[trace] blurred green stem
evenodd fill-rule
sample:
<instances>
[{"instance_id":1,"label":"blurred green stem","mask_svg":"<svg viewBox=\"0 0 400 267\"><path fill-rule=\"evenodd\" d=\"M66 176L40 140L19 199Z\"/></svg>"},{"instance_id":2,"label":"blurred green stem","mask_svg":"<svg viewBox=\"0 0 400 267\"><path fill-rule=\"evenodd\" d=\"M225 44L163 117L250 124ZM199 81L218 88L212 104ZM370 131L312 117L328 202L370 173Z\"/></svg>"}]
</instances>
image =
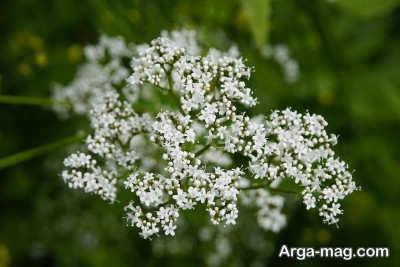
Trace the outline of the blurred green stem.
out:
<instances>
[{"instance_id":1,"label":"blurred green stem","mask_svg":"<svg viewBox=\"0 0 400 267\"><path fill-rule=\"evenodd\" d=\"M31 149L8 156L0 158L0 170L23 162L32 159L36 157L47 153L57 148L65 146L65 145L79 141L83 139L85 135L83 132L82 132L70 137L64 138L55 142Z\"/></svg>"},{"instance_id":2,"label":"blurred green stem","mask_svg":"<svg viewBox=\"0 0 400 267\"><path fill-rule=\"evenodd\" d=\"M208 144L206 145L198 151L195 153L195 157L200 156L202 154L211 147L211 144Z\"/></svg>"},{"instance_id":3,"label":"blurred green stem","mask_svg":"<svg viewBox=\"0 0 400 267\"><path fill-rule=\"evenodd\" d=\"M244 190L244 191L248 190L263 189L267 189L270 191L279 193L294 194L296 195L300 193L300 191L291 190L282 188L273 188L268 184L255 184L245 187L239 188L240 190Z\"/></svg>"},{"instance_id":4,"label":"blurred green stem","mask_svg":"<svg viewBox=\"0 0 400 267\"><path fill-rule=\"evenodd\" d=\"M336 77L337 81L337 91L343 91L344 85L343 78L344 70L348 71L349 67L346 62L344 55L341 53L344 51L343 46L335 34L332 25L332 15L324 0L305 0L301 1L296 1L300 9L304 11L308 18L310 23L318 37L329 67Z\"/></svg>"},{"instance_id":5,"label":"blurred green stem","mask_svg":"<svg viewBox=\"0 0 400 267\"><path fill-rule=\"evenodd\" d=\"M21 105L49 107L53 106L58 104L59 105L69 106L69 103L52 99L44 98L32 97L18 96L0 95L0 104Z\"/></svg>"}]
</instances>

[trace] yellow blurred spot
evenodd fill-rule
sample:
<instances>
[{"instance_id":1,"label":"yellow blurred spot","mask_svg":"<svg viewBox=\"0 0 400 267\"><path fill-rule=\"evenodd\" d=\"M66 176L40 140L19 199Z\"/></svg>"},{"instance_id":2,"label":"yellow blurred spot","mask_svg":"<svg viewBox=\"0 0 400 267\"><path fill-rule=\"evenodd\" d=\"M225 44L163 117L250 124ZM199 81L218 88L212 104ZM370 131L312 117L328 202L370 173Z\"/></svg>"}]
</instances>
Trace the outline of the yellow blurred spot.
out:
<instances>
[{"instance_id":1,"label":"yellow blurred spot","mask_svg":"<svg viewBox=\"0 0 400 267\"><path fill-rule=\"evenodd\" d=\"M318 95L318 101L321 105L326 106L331 106L333 102L335 97L333 91L329 89L323 89L325 90L321 90Z\"/></svg>"},{"instance_id":2,"label":"yellow blurred spot","mask_svg":"<svg viewBox=\"0 0 400 267\"><path fill-rule=\"evenodd\" d=\"M47 65L48 61L47 54L44 52L37 52L35 55L35 62L38 67L43 67Z\"/></svg>"},{"instance_id":3,"label":"yellow blurred spot","mask_svg":"<svg viewBox=\"0 0 400 267\"><path fill-rule=\"evenodd\" d=\"M112 22L113 18L113 14L111 12L107 11L106 12L102 14L101 19L104 22L102 23L108 24Z\"/></svg>"},{"instance_id":4,"label":"yellow blurred spot","mask_svg":"<svg viewBox=\"0 0 400 267\"><path fill-rule=\"evenodd\" d=\"M234 21L235 25L239 28L241 28L245 27L248 23L248 15L246 11L242 8L240 9L239 9L235 17L234 16Z\"/></svg>"},{"instance_id":5,"label":"yellow blurred spot","mask_svg":"<svg viewBox=\"0 0 400 267\"><path fill-rule=\"evenodd\" d=\"M186 14L190 13L190 4L186 2L183 2L181 3L177 5L176 5L175 9L175 13L178 14Z\"/></svg>"},{"instance_id":6,"label":"yellow blurred spot","mask_svg":"<svg viewBox=\"0 0 400 267\"><path fill-rule=\"evenodd\" d=\"M19 63L18 69L18 73L23 76L28 76L32 74L32 70L30 66L26 63L21 63L20 65Z\"/></svg>"},{"instance_id":7,"label":"yellow blurred spot","mask_svg":"<svg viewBox=\"0 0 400 267\"><path fill-rule=\"evenodd\" d=\"M43 40L39 36L32 34L28 34L27 40L29 45L30 45L33 50L37 51L42 49L43 47Z\"/></svg>"},{"instance_id":8,"label":"yellow blurred spot","mask_svg":"<svg viewBox=\"0 0 400 267\"><path fill-rule=\"evenodd\" d=\"M331 239L331 235L330 232L324 229L320 229L317 233L317 239L320 243L324 244L328 243Z\"/></svg>"},{"instance_id":9,"label":"yellow blurred spot","mask_svg":"<svg viewBox=\"0 0 400 267\"><path fill-rule=\"evenodd\" d=\"M26 53L27 49L29 51L33 51L38 52L42 51L44 46L43 41L41 37L29 32L16 32L10 37L9 42L9 46L12 51L12 52L19 53Z\"/></svg>"},{"instance_id":10,"label":"yellow blurred spot","mask_svg":"<svg viewBox=\"0 0 400 267\"><path fill-rule=\"evenodd\" d=\"M305 228L302 232L302 241L308 243L312 242L313 240L314 235L313 234L313 229L309 228Z\"/></svg>"},{"instance_id":11,"label":"yellow blurred spot","mask_svg":"<svg viewBox=\"0 0 400 267\"><path fill-rule=\"evenodd\" d=\"M9 266L10 261L10 257L8 248L5 246L6 245L0 244L0 267L5 267Z\"/></svg>"},{"instance_id":12,"label":"yellow blurred spot","mask_svg":"<svg viewBox=\"0 0 400 267\"><path fill-rule=\"evenodd\" d=\"M132 8L128 10L128 18L130 22L134 23L140 20L140 12L139 14L138 10Z\"/></svg>"},{"instance_id":13,"label":"yellow blurred spot","mask_svg":"<svg viewBox=\"0 0 400 267\"><path fill-rule=\"evenodd\" d=\"M67 57L69 61L73 62L77 62L81 59L82 55L82 47L80 45L76 44L72 45L67 49Z\"/></svg>"}]
</instances>

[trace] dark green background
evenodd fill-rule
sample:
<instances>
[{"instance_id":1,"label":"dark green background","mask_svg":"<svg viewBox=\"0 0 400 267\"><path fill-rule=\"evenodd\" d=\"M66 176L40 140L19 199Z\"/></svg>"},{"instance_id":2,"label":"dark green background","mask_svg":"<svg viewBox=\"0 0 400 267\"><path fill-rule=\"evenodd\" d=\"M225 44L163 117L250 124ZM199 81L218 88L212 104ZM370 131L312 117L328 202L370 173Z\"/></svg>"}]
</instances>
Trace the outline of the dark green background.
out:
<instances>
[{"instance_id":1,"label":"dark green background","mask_svg":"<svg viewBox=\"0 0 400 267\"><path fill-rule=\"evenodd\" d=\"M289 107L323 115L329 123L329 131L340 135L337 152L355 170L354 177L363 188L345 200L344 213L339 228L322 225L316 213L307 213L301 205L291 210L288 226L278 235L262 234L262 238L273 241L264 256L265 266L335 266L342 264L349 266L400 266L400 211L399 207L400 179L400 0L339 0L335 2L298 0L272 0L269 6L271 16L263 26L249 28L249 16L257 16L245 12L240 1L207 0L203 1L166 0L156 1L134 0L129 1L83 0L36 1L32 0L2 0L0 4L0 94L49 97L52 82L69 82L82 58L82 46L97 41L99 34L122 35L128 40L137 43L146 42L157 36L161 30L188 27L199 29L209 42L218 47L226 47L228 40L236 43L255 71L250 84L261 102L253 113L269 113L272 109ZM63 158L72 147L67 147L0 172L0 267L15 266L204 266L204 257L212 248L205 244L195 244L184 252L160 256L152 252L151 241L140 240L135 229L125 227L120 203L112 207L96 198L67 189L58 175ZM0 157L54 141L73 134L87 124L84 119L75 117L60 121L52 111L36 107L13 106L0 104ZM302 262L294 260L278 260L277 251L282 244L297 246L337 246L356 247L385 246L391 249L390 259L360 259L347 262L338 260L310 259ZM300 63L300 80L292 85L285 83L279 66L275 62L261 58L253 33L269 29L269 43L287 43L293 57ZM245 245L238 243L228 264L239 261L246 267L250 261ZM243 224L234 235L240 236L247 232ZM197 222L196 214L188 214L189 219Z\"/></svg>"}]
</instances>

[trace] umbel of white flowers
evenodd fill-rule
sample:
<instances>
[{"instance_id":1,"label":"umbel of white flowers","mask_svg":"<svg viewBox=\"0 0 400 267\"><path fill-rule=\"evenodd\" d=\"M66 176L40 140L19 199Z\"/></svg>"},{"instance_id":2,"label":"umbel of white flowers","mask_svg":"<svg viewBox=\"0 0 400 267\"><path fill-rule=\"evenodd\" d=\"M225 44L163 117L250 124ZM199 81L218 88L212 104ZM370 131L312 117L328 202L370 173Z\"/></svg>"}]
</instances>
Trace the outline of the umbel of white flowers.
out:
<instances>
[{"instance_id":1,"label":"umbel of white flowers","mask_svg":"<svg viewBox=\"0 0 400 267\"><path fill-rule=\"evenodd\" d=\"M65 159L62 177L71 188L78 188L112 202L116 200L119 189L131 191L131 200L125 207L127 223L138 228L145 239L159 234L174 235L181 210L206 209L213 224L235 224L239 213L238 204L253 206L257 211L258 224L265 229L277 232L286 224L286 217L281 213L285 198L269 192L286 178L302 188L301 195L307 209L317 208L324 222L331 224L337 223L339 215L343 212L339 201L357 188L345 163L336 157L332 148L337 142L337 137L326 132L327 123L320 115L302 114L290 109L275 111L267 118L258 117L252 118L244 112L244 108L256 105L257 101L246 84L252 72L234 47L226 53L215 49L206 50L199 45L194 31L165 32L148 44L136 45L126 44L122 38L103 37L97 46L91 46L85 49L87 60L70 86L55 89L55 98L70 102L74 112L88 115L93 131L86 139L86 146L83 151L74 153ZM158 110L152 109L161 95L162 103L167 103ZM239 154L242 159L239 165L231 158ZM266 186L250 191L255 183ZM128 58L130 66L125 64Z\"/></svg>"}]
</instances>

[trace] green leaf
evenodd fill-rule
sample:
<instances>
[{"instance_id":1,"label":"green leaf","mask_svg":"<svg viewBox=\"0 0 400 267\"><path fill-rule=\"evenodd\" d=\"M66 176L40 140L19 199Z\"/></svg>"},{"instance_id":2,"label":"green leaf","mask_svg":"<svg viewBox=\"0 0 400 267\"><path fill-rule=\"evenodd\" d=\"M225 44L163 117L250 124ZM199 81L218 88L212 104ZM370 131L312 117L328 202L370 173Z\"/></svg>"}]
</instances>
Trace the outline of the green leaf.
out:
<instances>
[{"instance_id":1,"label":"green leaf","mask_svg":"<svg viewBox=\"0 0 400 267\"><path fill-rule=\"evenodd\" d=\"M336 0L336 3L345 10L354 15L360 17L364 18L368 18L376 16L383 15L393 10L400 2L399 0Z\"/></svg>"},{"instance_id":2,"label":"green leaf","mask_svg":"<svg viewBox=\"0 0 400 267\"><path fill-rule=\"evenodd\" d=\"M243 8L247 18L249 26L256 44L258 48L262 48L266 43L268 38L268 34L270 29L270 0L241 0Z\"/></svg>"}]
</instances>

